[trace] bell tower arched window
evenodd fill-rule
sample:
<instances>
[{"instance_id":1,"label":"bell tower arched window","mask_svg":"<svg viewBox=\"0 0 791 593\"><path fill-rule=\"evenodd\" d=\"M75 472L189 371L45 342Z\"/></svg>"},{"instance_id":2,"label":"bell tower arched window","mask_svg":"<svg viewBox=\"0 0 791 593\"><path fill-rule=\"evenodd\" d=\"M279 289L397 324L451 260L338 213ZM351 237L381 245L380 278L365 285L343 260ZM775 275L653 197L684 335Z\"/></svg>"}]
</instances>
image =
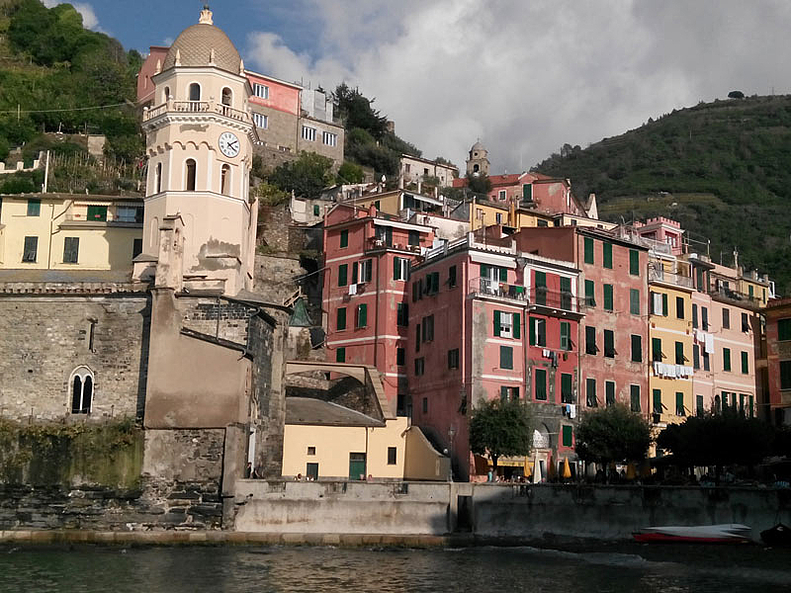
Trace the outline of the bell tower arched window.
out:
<instances>
[{"instance_id":1,"label":"bell tower arched window","mask_svg":"<svg viewBox=\"0 0 791 593\"><path fill-rule=\"evenodd\" d=\"M163 98L163 103L167 102L169 100L170 96L170 89L169 87L165 87L164 89Z\"/></svg>"},{"instance_id":2,"label":"bell tower arched window","mask_svg":"<svg viewBox=\"0 0 791 593\"><path fill-rule=\"evenodd\" d=\"M195 159L187 159L186 163L185 180L186 181L185 186L186 191L195 191L196 187L196 173L197 165Z\"/></svg>"},{"instance_id":3,"label":"bell tower arched window","mask_svg":"<svg viewBox=\"0 0 791 593\"><path fill-rule=\"evenodd\" d=\"M72 373L72 377L70 382L71 396L71 408L72 414L90 414L92 406L94 387L94 377L92 372L86 367L80 367Z\"/></svg>"},{"instance_id":4,"label":"bell tower arched window","mask_svg":"<svg viewBox=\"0 0 791 593\"><path fill-rule=\"evenodd\" d=\"M197 83L191 83L189 86L189 101L201 101L201 86Z\"/></svg>"},{"instance_id":5,"label":"bell tower arched window","mask_svg":"<svg viewBox=\"0 0 791 593\"><path fill-rule=\"evenodd\" d=\"M233 98L233 94L230 88L224 87L222 90L222 96L221 101L223 105L228 106L232 106Z\"/></svg>"},{"instance_id":6,"label":"bell tower arched window","mask_svg":"<svg viewBox=\"0 0 791 593\"><path fill-rule=\"evenodd\" d=\"M162 163L157 163L155 170L155 185L154 192L158 194L161 192L162 184Z\"/></svg>"},{"instance_id":7,"label":"bell tower arched window","mask_svg":"<svg viewBox=\"0 0 791 593\"><path fill-rule=\"evenodd\" d=\"M221 168L221 193L224 195L229 195L230 189L230 178L231 174L230 165L224 164Z\"/></svg>"}]
</instances>

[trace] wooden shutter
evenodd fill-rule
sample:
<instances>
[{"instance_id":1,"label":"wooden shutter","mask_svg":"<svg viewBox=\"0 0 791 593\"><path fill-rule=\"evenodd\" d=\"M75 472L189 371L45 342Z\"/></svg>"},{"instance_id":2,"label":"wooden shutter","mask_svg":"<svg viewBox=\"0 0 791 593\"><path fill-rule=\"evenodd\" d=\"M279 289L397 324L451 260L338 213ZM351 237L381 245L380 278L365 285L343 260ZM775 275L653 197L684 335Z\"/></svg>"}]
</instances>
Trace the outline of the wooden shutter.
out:
<instances>
[{"instance_id":1,"label":"wooden shutter","mask_svg":"<svg viewBox=\"0 0 791 593\"><path fill-rule=\"evenodd\" d=\"M521 337L520 320L520 313L513 313L512 330L512 334L513 338L519 339Z\"/></svg>"},{"instance_id":2,"label":"wooden shutter","mask_svg":"<svg viewBox=\"0 0 791 593\"><path fill-rule=\"evenodd\" d=\"M493 318L494 326L494 336L501 336L501 317L500 319L501 312L496 310L495 309Z\"/></svg>"}]
</instances>

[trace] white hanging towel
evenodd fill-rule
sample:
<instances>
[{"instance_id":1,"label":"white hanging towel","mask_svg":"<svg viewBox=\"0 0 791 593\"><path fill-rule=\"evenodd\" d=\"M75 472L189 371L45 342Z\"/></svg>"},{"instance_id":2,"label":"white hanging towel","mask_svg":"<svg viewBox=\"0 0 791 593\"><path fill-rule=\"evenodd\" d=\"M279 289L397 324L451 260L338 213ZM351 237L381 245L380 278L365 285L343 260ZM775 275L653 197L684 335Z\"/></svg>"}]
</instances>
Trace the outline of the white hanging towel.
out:
<instances>
[{"instance_id":1,"label":"white hanging towel","mask_svg":"<svg viewBox=\"0 0 791 593\"><path fill-rule=\"evenodd\" d=\"M713 334L706 334L705 339L705 352L709 354L714 354L714 338Z\"/></svg>"},{"instance_id":2,"label":"white hanging towel","mask_svg":"<svg viewBox=\"0 0 791 593\"><path fill-rule=\"evenodd\" d=\"M568 406L568 410L569 418L575 418L576 416L576 405L574 404L569 404Z\"/></svg>"}]
</instances>

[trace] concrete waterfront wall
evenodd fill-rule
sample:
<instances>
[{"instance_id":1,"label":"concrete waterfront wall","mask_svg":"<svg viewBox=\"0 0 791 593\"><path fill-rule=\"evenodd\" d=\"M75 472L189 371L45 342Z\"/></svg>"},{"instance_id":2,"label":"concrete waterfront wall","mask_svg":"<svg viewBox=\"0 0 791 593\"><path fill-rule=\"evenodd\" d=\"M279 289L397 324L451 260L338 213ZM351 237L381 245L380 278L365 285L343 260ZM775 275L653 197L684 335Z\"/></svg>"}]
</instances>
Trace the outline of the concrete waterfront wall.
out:
<instances>
[{"instance_id":1,"label":"concrete waterfront wall","mask_svg":"<svg viewBox=\"0 0 791 593\"><path fill-rule=\"evenodd\" d=\"M352 482L272 482L258 480L242 480L237 483L234 530L248 532L374 534L440 534L448 532L448 484L386 482L378 483Z\"/></svg>"},{"instance_id":2,"label":"concrete waterfront wall","mask_svg":"<svg viewBox=\"0 0 791 593\"><path fill-rule=\"evenodd\" d=\"M791 490L732 488L710 488L552 485L449 484L334 482L274 482L242 480L237 483L234 530L256 532L317 534L324 533L350 533L437 535L467 529L476 537L536 540L551 536L611 539L628 539L635 530L648 526L741 523L753 527L753 538L779 520L791 524Z\"/></svg>"}]
</instances>

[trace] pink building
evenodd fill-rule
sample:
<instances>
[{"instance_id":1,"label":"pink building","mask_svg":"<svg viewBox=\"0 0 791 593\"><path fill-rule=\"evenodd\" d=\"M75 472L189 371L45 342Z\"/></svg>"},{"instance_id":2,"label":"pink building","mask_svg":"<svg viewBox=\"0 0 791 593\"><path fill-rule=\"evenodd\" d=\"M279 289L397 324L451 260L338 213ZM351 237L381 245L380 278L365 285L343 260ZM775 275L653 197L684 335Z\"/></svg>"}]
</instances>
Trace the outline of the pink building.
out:
<instances>
[{"instance_id":1,"label":"pink building","mask_svg":"<svg viewBox=\"0 0 791 593\"><path fill-rule=\"evenodd\" d=\"M626 404L634 411L648 414L648 291L647 274L648 252L646 248L596 229L577 227L538 227L515 235L520 250L571 262L580 270L578 295L585 301L585 319L579 323L579 331L575 338L579 345L580 359L577 389L580 394L580 404L583 408L593 408L619 402Z\"/></svg>"},{"instance_id":2,"label":"pink building","mask_svg":"<svg viewBox=\"0 0 791 593\"><path fill-rule=\"evenodd\" d=\"M572 263L520 252L515 238L495 239L472 233L428 252L424 261L411 269L410 288L408 371L413 422L452 451L454 470L459 479L481 479L489 471L485 461L470 454L467 415L479 402L495 398L530 400L540 422L534 434L535 461L543 470L567 457L574 459L573 420L576 414L578 371L577 336L579 320L582 316L579 300L575 296L579 271ZM525 461L516 461L522 469Z\"/></svg>"},{"instance_id":3,"label":"pink building","mask_svg":"<svg viewBox=\"0 0 791 593\"><path fill-rule=\"evenodd\" d=\"M583 216L587 215L585 208L572 193L569 180L553 178L539 173L531 172L526 172L519 174L495 175L488 177L492 184L492 188L487 197L491 201L539 211L543 213L558 214L564 213ZM453 181L453 187L466 187L468 183L467 178L458 178Z\"/></svg>"},{"instance_id":4,"label":"pink building","mask_svg":"<svg viewBox=\"0 0 791 593\"><path fill-rule=\"evenodd\" d=\"M420 256L421 250L430 247L433 241L433 233L430 227L407 223L379 214L373 205L367 210L344 204L337 204L326 214L324 233L325 254L323 284L323 309L325 316L327 355L330 361L372 365L382 373L385 392L392 411L403 416L407 411L406 354L409 311L407 285L410 264Z\"/></svg>"},{"instance_id":5,"label":"pink building","mask_svg":"<svg viewBox=\"0 0 791 593\"><path fill-rule=\"evenodd\" d=\"M164 103L167 99L163 97L154 97L155 85L152 78L161 68L170 47L158 46L151 46L149 54L143 63L137 77L137 102L142 107L150 107Z\"/></svg>"},{"instance_id":6,"label":"pink building","mask_svg":"<svg viewBox=\"0 0 791 593\"><path fill-rule=\"evenodd\" d=\"M763 311L766 316L766 332L769 400L772 422L778 426L791 424L791 298L783 298L770 301Z\"/></svg>"}]
</instances>

